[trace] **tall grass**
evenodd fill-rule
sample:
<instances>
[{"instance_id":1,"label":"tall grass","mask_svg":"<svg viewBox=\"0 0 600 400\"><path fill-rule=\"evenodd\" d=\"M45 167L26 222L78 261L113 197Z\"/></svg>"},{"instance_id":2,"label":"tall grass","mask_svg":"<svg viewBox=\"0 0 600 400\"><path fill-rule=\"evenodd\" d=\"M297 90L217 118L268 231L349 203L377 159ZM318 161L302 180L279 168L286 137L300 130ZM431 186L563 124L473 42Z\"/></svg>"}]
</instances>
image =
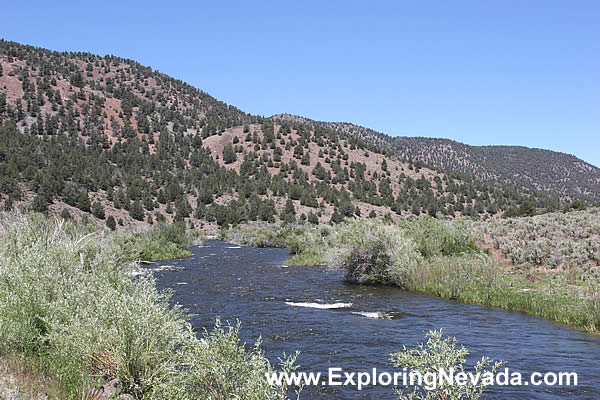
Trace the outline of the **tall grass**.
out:
<instances>
[{"instance_id":1,"label":"tall grass","mask_svg":"<svg viewBox=\"0 0 600 400\"><path fill-rule=\"evenodd\" d=\"M119 378L125 391L138 399L215 399L219 398L282 399L285 395L281 388L267 385L264 373L274 369L257 346L249 350L239 342L237 328L225 329L218 325L215 330L197 338L181 309L170 306L168 294L157 292L154 279L150 273L139 274L137 263L125 261L131 257L124 249L122 237L106 231L88 233L84 228L36 215L13 213L0 215L0 354L19 354L37 369L51 374L66 392L75 396L78 390L95 386L108 379ZM225 366L230 366L225 384L221 372ZM291 358L283 367L292 368Z\"/></svg>"},{"instance_id":2,"label":"tall grass","mask_svg":"<svg viewBox=\"0 0 600 400\"><path fill-rule=\"evenodd\" d=\"M183 222L170 224L160 223L149 229L139 232L126 232L115 233L115 241L129 260L148 261L154 261L186 257L191 254L187 249L200 234L199 232L191 231L187 231Z\"/></svg>"}]
</instances>

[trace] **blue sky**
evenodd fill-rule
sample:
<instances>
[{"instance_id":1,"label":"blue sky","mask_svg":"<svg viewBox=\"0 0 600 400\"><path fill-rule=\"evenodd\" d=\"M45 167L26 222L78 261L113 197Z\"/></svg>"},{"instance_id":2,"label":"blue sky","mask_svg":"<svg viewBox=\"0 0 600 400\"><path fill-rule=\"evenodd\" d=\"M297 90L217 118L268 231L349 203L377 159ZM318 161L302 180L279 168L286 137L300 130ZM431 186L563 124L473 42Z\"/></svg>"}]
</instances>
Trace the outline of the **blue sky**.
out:
<instances>
[{"instance_id":1,"label":"blue sky","mask_svg":"<svg viewBox=\"0 0 600 400\"><path fill-rule=\"evenodd\" d=\"M510 144L546 148L573 154L600 167L600 1L381 1L167 2L140 2L5 2L2 7L0 37L56 50L86 51L129 57L198 87L213 95L250 113L265 115L287 112L319 120L349 121L393 135L444 137L471 144Z\"/></svg>"}]
</instances>

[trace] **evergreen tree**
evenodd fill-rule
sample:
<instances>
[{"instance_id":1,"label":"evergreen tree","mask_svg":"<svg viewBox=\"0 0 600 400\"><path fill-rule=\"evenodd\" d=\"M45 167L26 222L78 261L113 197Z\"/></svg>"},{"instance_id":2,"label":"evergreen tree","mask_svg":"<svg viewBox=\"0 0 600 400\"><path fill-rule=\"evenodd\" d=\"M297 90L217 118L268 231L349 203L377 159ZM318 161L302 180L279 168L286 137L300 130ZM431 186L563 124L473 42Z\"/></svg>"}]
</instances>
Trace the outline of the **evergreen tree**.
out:
<instances>
[{"instance_id":1,"label":"evergreen tree","mask_svg":"<svg viewBox=\"0 0 600 400\"><path fill-rule=\"evenodd\" d=\"M98 201L97 201L93 203L92 208L92 213L95 217L101 219L102 221L105 217L105 212L104 208L100 202Z\"/></svg>"},{"instance_id":2,"label":"evergreen tree","mask_svg":"<svg viewBox=\"0 0 600 400\"><path fill-rule=\"evenodd\" d=\"M296 215L296 213L293 201L290 199L289 198L286 202L286 203L283 214L287 214Z\"/></svg>"},{"instance_id":3,"label":"evergreen tree","mask_svg":"<svg viewBox=\"0 0 600 400\"><path fill-rule=\"evenodd\" d=\"M129 212L130 216L134 219L139 221L143 221L145 215L143 206L140 200L135 200L133 203Z\"/></svg>"},{"instance_id":4,"label":"evergreen tree","mask_svg":"<svg viewBox=\"0 0 600 400\"><path fill-rule=\"evenodd\" d=\"M229 143L224 147L223 154L223 160L225 164L230 164L236 161L237 157L232 145Z\"/></svg>"},{"instance_id":5,"label":"evergreen tree","mask_svg":"<svg viewBox=\"0 0 600 400\"><path fill-rule=\"evenodd\" d=\"M71 219L71 215L69 209L65 208L64 207L61 211L60 216L63 220L67 221Z\"/></svg>"},{"instance_id":6,"label":"evergreen tree","mask_svg":"<svg viewBox=\"0 0 600 400\"><path fill-rule=\"evenodd\" d=\"M44 213L48 211L48 202L47 198L43 195L37 194L34 198L32 204L32 210L36 212Z\"/></svg>"},{"instance_id":7,"label":"evergreen tree","mask_svg":"<svg viewBox=\"0 0 600 400\"><path fill-rule=\"evenodd\" d=\"M0 93L0 114L3 114L6 110L7 103L6 102L6 94L4 93Z\"/></svg>"},{"instance_id":8,"label":"evergreen tree","mask_svg":"<svg viewBox=\"0 0 600 400\"><path fill-rule=\"evenodd\" d=\"M4 211L11 211L13 207L13 203L14 203L12 196L10 196L5 200L4 205Z\"/></svg>"},{"instance_id":9,"label":"evergreen tree","mask_svg":"<svg viewBox=\"0 0 600 400\"><path fill-rule=\"evenodd\" d=\"M81 193L78 199L77 204L77 208L85 212L90 212L91 204L87 193Z\"/></svg>"},{"instance_id":10,"label":"evergreen tree","mask_svg":"<svg viewBox=\"0 0 600 400\"><path fill-rule=\"evenodd\" d=\"M309 212L308 217L308 222L312 224L319 224L319 219L317 215L311 212Z\"/></svg>"},{"instance_id":11,"label":"evergreen tree","mask_svg":"<svg viewBox=\"0 0 600 400\"><path fill-rule=\"evenodd\" d=\"M106 225L110 230L114 231L116 228L116 223L115 219L111 214L106 220Z\"/></svg>"}]
</instances>

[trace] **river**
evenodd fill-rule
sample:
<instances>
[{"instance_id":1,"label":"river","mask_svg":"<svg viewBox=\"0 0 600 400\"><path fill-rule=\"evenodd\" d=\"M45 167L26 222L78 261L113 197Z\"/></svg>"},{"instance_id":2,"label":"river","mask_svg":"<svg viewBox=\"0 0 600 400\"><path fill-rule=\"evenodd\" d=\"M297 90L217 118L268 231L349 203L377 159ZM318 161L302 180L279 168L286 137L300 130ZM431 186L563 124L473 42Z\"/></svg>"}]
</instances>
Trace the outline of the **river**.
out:
<instances>
[{"instance_id":1,"label":"river","mask_svg":"<svg viewBox=\"0 0 600 400\"><path fill-rule=\"evenodd\" d=\"M474 361L484 355L496 360L503 360L511 370L522 372L526 378L532 372L577 371L579 384L575 387L493 386L486 391L485 398L501 400L518 399L600 399L600 337L519 313L454 302L389 287L361 286L345 282L341 272L324 267L286 266L285 261L289 255L286 249L246 248L211 239L198 247L191 248L192 256L184 259L163 261L149 266L154 272L160 289L173 289L173 301L183 305L192 316L190 321L197 330L214 326L215 317L242 323L241 335L244 341L252 345L258 336L262 336L265 353L274 363L282 353L301 352L298 362L302 371L327 372L327 368L334 367L350 372L378 370L392 372L396 371L389 363L389 354L401 350L403 345L411 347L423 341L423 332L433 329L441 329L471 351L470 361ZM370 386L359 391L354 387L308 387L303 393L303 399L395 399L392 387Z\"/></svg>"}]
</instances>

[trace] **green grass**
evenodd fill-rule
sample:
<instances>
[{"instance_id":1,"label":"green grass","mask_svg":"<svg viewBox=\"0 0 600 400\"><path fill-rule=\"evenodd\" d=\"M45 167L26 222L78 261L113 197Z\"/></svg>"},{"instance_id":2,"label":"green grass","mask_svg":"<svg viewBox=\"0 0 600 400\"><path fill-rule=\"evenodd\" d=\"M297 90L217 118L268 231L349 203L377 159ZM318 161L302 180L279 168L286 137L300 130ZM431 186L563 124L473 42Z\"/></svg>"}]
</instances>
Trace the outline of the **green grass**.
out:
<instances>
[{"instance_id":1,"label":"green grass","mask_svg":"<svg viewBox=\"0 0 600 400\"><path fill-rule=\"evenodd\" d=\"M201 233L194 231L186 231L184 223L176 223L169 225L160 223L147 230L139 232L121 232L115 234L115 240L126 256L128 260L149 262L154 261L187 257L191 254L187 248L196 240Z\"/></svg>"}]
</instances>

